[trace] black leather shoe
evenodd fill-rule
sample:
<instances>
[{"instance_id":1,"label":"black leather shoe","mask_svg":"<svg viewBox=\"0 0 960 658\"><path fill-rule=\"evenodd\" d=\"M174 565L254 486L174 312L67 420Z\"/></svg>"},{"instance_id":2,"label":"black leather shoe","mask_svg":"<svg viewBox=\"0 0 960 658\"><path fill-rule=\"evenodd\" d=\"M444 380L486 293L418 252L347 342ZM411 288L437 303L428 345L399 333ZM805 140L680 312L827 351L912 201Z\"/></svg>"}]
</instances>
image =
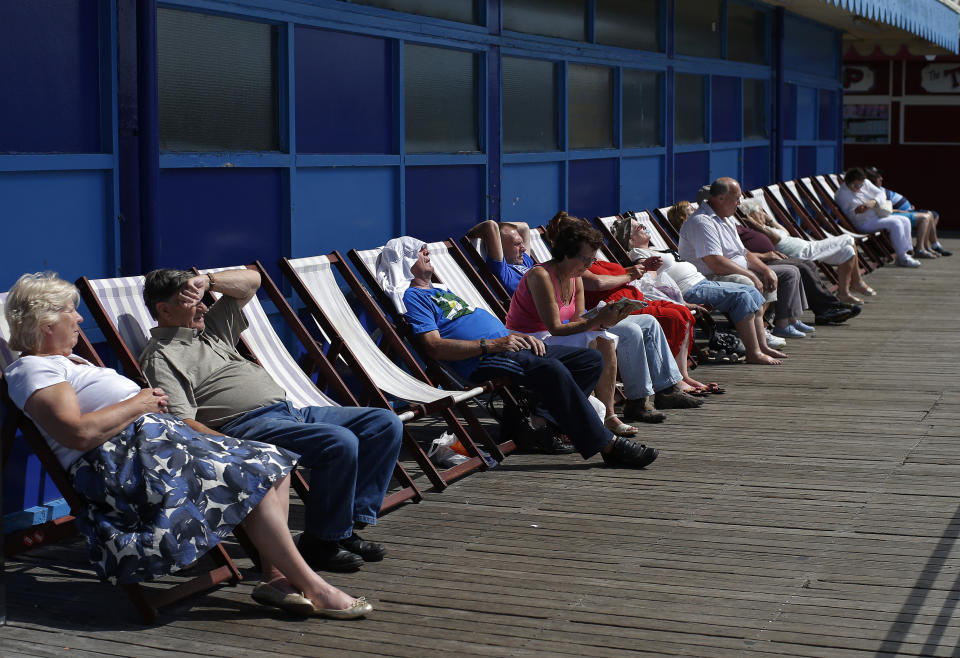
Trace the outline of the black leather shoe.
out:
<instances>
[{"instance_id":1,"label":"black leather shoe","mask_svg":"<svg viewBox=\"0 0 960 658\"><path fill-rule=\"evenodd\" d=\"M573 453L577 449L572 445L565 443L557 437L552 427L545 425L538 428L526 427L515 440L521 451L526 452L552 455Z\"/></svg>"},{"instance_id":2,"label":"black leather shoe","mask_svg":"<svg viewBox=\"0 0 960 658\"><path fill-rule=\"evenodd\" d=\"M318 540L303 533L298 541L297 547L303 558L312 568L327 571L347 573L357 571L362 565L364 561L362 557L342 548L339 541L335 540L328 541Z\"/></svg>"},{"instance_id":3,"label":"black leather shoe","mask_svg":"<svg viewBox=\"0 0 960 658\"><path fill-rule=\"evenodd\" d=\"M659 454L657 450L623 437L615 437L612 441L612 447L609 453L602 453L603 460L608 466L620 468L633 468L638 469L643 468L655 461Z\"/></svg>"},{"instance_id":4,"label":"black leather shoe","mask_svg":"<svg viewBox=\"0 0 960 658\"><path fill-rule=\"evenodd\" d=\"M654 409L652 402L649 397L626 400L621 416L624 421L638 421L648 423L661 423L666 419L666 415Z\"/></svg>"},{"instance_id":5,"label":"black leather shoe","mask_svg":"<svg viewBox=\"0 0 960 658\"><path fill-rule=\"evenodd\" d=\"M363 540L358 534L354 533L348 538L340 540L339 544L342 548L351 553L360 556L364 561L369 562L381 561L387 553L386 548L380 544Z\"/></svg>"},{"instance_id":6,"label":"black leather shoe","mask_svg":"<svg viewBox=\"0 0 960 658\"><path fill-rule=\"evenodd\" d=\"M689 395L674 388L656 392L654 396L654 404L657 409L679 409L698 408L703 405L703 400Z\"/></svg>"},{"instance_id":7,"label":"black leather shoe","mask_svg":"<svg viewBox=\"0 0 960 658\"><path fill-rule=\"evenodd\" d=\"M819 325L828 324L839 324L849 319L855 315L852 309L844 306L836 305L830 307L822 313L815 316L815 323Z\"/></svg>"},{"instance_id":8,"label":"black leather shoe","mask_svg":"<svg viewBox=\"0 0 960 658\"><path fill-rule=\"evenodd\" d=\"M942 256L952 256L952 252L946 249L941 246L934 246L931 248Z\"/></svg>"}]
</instances>

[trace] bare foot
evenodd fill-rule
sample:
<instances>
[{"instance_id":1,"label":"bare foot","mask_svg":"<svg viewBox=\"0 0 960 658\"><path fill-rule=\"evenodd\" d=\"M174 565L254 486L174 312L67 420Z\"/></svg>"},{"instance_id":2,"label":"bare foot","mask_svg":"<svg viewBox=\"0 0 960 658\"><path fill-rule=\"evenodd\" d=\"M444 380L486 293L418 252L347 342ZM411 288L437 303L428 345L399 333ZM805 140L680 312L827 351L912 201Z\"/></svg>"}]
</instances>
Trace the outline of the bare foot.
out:
<instances>
[{"instance_id":1,"label":"bare foot","mask_svg":"<svg viewBox=\"0 0 960 658\"><path fill-rule=\"evenodd\" d=\"M775 349L771 348L768 346L761 346L761 351L766 355L772 357L776 359L781 359L788 358L787 354Z\"/></svg>"},{"instance_id":2,"label":"bare foot","mask_svg":"<svg viewBox=\"0 0 960 658\"><path fill-rule=\"evenodd\" d=\"M684 392L688 392L692 390L702 389L706 387L704 384L688 376L688 377L683 379L681 383L681 388Z\"/></svg>"},{"instance_id":3,"label":"bare foot","mask_svg":"<svg viewBox=\"0 0 960 658\"><path fill-rule=\"evenodd\" d=\"M782 361L771 357L766 354L762 353L755 356L748 355L746 358L746 362L751 364L772 365L781 365Z\"/></svg>"}]
</instances>

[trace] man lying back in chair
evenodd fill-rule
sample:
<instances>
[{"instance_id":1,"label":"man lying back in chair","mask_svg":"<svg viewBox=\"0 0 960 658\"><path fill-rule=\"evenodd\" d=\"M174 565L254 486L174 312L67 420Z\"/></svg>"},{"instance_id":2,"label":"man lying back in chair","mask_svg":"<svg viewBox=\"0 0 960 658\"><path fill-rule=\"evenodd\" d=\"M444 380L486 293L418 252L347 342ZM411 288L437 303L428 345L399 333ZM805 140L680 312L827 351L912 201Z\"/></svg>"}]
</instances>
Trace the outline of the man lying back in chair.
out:
<instances>
[{"instance_id":1,"label":"man lying back in chair","mask_svg":"<svg viewBox=\"0 0 960 658\"><path fill-rule=\"evenodd\" d=\"M306 505L306 527L297 546L311 567L333 571L356 571L364 561L381 561L386 551L381 545L361 539L354 531L354 524L375 524L399 452L402 436L402 423L392 410L332 406L296 408L286 399L286 394L262 367L242 357L235 349L241 333L248 325L241 308L252 299L260 285L260 274L251 270L233 270L198 276L186 271L164 269L147 273L143 292L146 305L158 324L139 361L151 385L162 387L170 397L168 408L196 430L207 433L222 434L279 445L301 455L300 463L310 469L310 492ZM208 290L222 295L209 309L202 300Z\"/></svg>"},{"instance_id":2,"label":"man lying back in chair","mask_svg":"<svg viewBox=\"0 0 960 658\"><path fill-rule=\"evenodd\" d=\"M599 452L609 466L641 469L657 459L658 451L626 438L612 436L611 430L606 429L587 398L597 383L602 367L601 355L595 350L549 345L533 337L510 332L498 319L484 309L475 309L453 292L432 284L433 271L427 245L411 238L398 238L387 243L381 255L381 263L408 272L412 279L402 296L402 310L428 356L449 363L465 380L482 381L507 376L536 395L546 415L563 430L585 460Z\"/></svg>"},{"instance_id":3,"label":"man lying back in chair","mask_svg":"<svg viewBox=\"0 0 960 658\"><path fill-rule=\"evenodd\" d=\"M527 223L498 223L492 220L487 220L476 225L467 232L467 238L480 239L486 251L486 262L508 293L512 296L526 271L535 265L528 253L530 246L530 231Z\"/></svg>"}]
</instances>

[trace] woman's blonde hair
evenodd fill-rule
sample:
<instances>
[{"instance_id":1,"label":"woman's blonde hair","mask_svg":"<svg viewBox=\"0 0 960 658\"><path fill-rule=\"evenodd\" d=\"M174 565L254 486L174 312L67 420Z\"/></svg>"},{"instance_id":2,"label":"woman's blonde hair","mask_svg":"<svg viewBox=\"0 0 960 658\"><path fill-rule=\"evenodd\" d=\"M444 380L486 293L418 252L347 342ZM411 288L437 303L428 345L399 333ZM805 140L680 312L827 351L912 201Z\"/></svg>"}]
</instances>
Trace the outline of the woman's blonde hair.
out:
<instances>
[{"instance_id":1,"label":"woman's blonde hair","mask_svg":"<svg viewBox=\"0 0 960 658\"><path fill-rule=\"evenodd\" d=\"M71 305L75 307L79 300L78 290L70 283L61 279L53 271L23 274L9 290L4 311L10 330L9 347L15 351L34 352L40 350L42 339L41 327L55 323L58 315Z\"/></svg>"},{"instance_id":2,"label":"woman's blonde hair","mask_svg":"<svg viewBox=\"0 0 960 658\"><path fill-rule=\"evenodd\" d=\"M667 212L667 217L672 226L679 231L684 222L686 221L688 208L692 205L689 201L683 200L673 205Z\"/></svg>"}]
</instances>

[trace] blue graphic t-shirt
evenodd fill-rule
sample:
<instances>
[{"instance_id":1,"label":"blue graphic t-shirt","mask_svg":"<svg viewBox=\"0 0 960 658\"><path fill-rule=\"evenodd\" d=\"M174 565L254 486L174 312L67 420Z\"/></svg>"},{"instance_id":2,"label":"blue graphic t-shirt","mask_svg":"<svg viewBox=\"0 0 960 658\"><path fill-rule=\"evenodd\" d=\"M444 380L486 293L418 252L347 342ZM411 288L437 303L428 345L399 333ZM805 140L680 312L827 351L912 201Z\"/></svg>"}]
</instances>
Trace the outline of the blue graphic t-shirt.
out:
<instances>
[{"instance_id":1,"label":"blue graphic t-shirt","mask_svg":"<svg viewBox=\"0 0 960 658\"><path fill-rule=\"evenodd\" d=\"M454 293L442 288L417 288L411 287L404 293L403 302L407 309L405 317L417 335L437 330L442 338L465 340L494 339L509 335L509 331L498 319L484 309L476 309ZM467 359L448 362L453 369L467 380L479 364L480 356Z\"/></svg>"},{"instance_id":2,"label":"blue graphic t-shirt","mask_svg":"<svg viewBox=\"0 0 960 658\"><path fill-rule=\"evenodd\" d=\"M504 286L507 291L512 297L522 278L526 271L534 266L535 263L527 253L522 253L522 264L512 264L505 261L495 261L488 257L486 261L488 265L496 276Z\"/></svg>"}]
</instances>

